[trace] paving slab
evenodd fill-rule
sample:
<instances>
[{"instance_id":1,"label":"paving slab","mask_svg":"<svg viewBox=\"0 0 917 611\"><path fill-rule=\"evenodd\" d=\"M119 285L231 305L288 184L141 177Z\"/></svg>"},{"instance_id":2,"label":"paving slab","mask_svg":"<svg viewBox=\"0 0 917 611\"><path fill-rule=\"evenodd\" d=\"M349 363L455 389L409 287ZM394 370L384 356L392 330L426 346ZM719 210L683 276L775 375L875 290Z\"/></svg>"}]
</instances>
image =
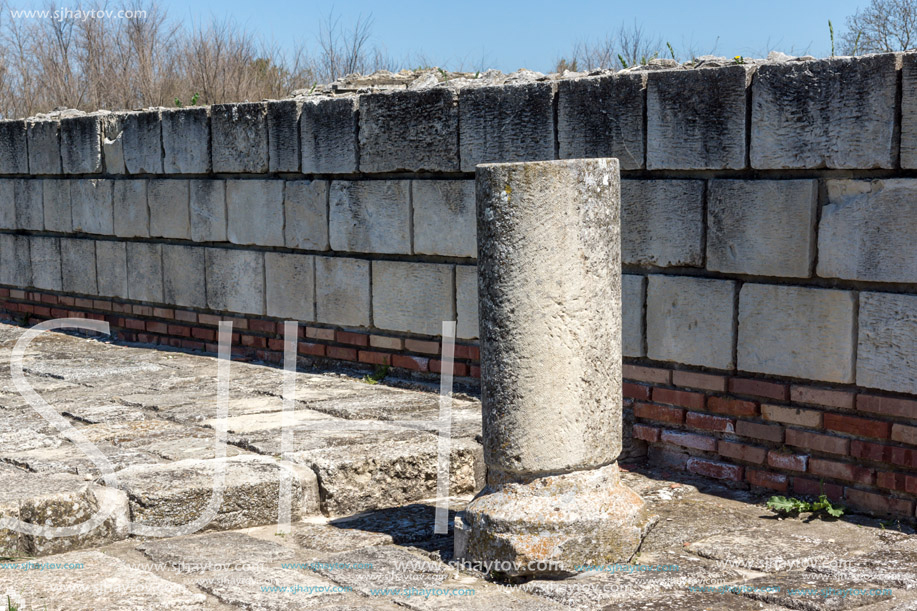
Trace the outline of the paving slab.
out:
<instances>
[{"instance_id":1,"label":"paving slab","mask_svg":"<svg viewBox=\"0 0 917 611\"><path fill-rule=\"evenodd\" d=\"M828 581L813 573L800 571L792 572L755 579L742 584L741 595L752 599L802 611L839 611L858 608L893 599L893 593L869 581L832 580Z\"/></svg>"},{"instance_id":2,"label":"paving slab","mask_svg":"<svg viewBox=\"0 0 917 611\"><path fill-rule=\"evenodd\" d=\"M53 572L34 570L3 570L3 581L0 585L0 596L8 596L19 604L20 609L39 609L51 611L64 611L98 609L116 609L128 611L203 609L206 598L204 594L192 591L186 587L166 580L150 572L129 566L126 562L97 551L88 551L64 554L48 558L47 562L80 568L60 569Z\"/></svg>"},{"instance_id":3,"label":"paving slab","mask_svg":"<svg viewBox=\"0 0 917 611\"><path fill-rule=\"evenodd\" d=\"M228 569L242 566L268 564L290 559L295 554L294 550L279 544L259 539L237 531L230 531L149 541L141 544L136 548L153 562L162 563L179 572L190 573Z\"/></svg>"}]
</instances>

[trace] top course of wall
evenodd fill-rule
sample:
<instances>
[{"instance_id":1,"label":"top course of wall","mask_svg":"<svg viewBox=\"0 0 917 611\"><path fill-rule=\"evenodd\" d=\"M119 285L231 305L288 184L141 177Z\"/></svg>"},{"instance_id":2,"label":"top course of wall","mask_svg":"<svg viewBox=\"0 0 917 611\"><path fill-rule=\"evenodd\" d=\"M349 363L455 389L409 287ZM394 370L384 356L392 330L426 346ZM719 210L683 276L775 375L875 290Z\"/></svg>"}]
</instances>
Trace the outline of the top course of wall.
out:
<instances>
[{"instance_id":1,"label":"top course of wall","mask_svg":"<svg viewBox=\"0 0 917 611\"><path fill-rule=\"evenodd\" d=\"M418 79L401 89L339 95L302 96L288 100L58 117L46 116L0 122L0 175L171 175L296 173L320 175L344 175L397 172L470 173L478 163L604 156L620 158L623 171L875 169L917 168L917 54L885 54L804 61L794 60L715 67L660 69L555 77L523 72L494 86L492 78L454 80Z\"/></svg>"}]
</instances>

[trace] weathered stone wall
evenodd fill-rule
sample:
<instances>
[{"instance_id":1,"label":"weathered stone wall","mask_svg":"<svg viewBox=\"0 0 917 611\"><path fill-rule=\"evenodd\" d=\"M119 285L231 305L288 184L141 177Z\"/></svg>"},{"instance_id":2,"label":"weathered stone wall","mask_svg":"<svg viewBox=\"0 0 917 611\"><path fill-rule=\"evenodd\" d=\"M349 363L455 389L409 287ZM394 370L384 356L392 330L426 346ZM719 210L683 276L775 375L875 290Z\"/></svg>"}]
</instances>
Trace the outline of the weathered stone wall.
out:
<instances>
[{"instance_id":1,"label":"weathered stone wall","mask_svg":"<svg viewBox=\"0 0 917 611\"><path fill-rule=\"evenodd\" d=\"M488 86L437 87L326 98L0 122L0 281L5 312L22 320L75 314L107 319L121 338L212 351L218 319L236 319L236 354L278 360L282 319L300 320L303 358L393 367L423 377L437 373L440 321L458 319L457 375L469 384L478 376L474 165L487 162L607 156L619 158L622 171L622 236L625 397L633 403L634 437L625 447L697 473L803 494L824 487L848 503L913 516L917 497L917 104L917 53L623 73Z\"/></svg>"}]
</instances>

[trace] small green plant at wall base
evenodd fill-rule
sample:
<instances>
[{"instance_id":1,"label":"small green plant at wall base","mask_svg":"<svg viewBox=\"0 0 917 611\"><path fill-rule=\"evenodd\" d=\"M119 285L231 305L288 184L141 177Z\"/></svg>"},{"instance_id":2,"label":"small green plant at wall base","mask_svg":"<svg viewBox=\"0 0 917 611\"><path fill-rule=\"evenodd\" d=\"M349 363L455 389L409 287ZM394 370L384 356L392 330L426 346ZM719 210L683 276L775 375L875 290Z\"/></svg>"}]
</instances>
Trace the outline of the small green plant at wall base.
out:
<instances>
[{"instance_id":1,"label":"small green plant at wall base","mask_svg":"<svg viewBox=\"0 0 917 611\"><path fill-rule=\"evenodd\" d=\"M844 508L840 506L833 506L826 496L823 494L819 496L817 501L811 503L803 500L791 497L775 496L771 497L767 502L767 507L782 515L796 515L802 512L807 512L818 513L823 511L833 518L841 517L844 513Z\"/></svg>"},{"instance_id":2,"label":"small green plant at wall base","mask_svg":"<svg viewBox=\"0 0 917 611\"><path fill-rule=\"evenodd\" d=\"M677 60L677 59L676 55L672 46L669 42L666 42L666 45L673 60Z\"/></svg>"},{"instance_id":3,"label":"small green plant at wall base","mask_svg":"<svg viewBox=\"0 0 917 611\"><path fill-rule=\"evenodd\" d=\"M379 365L372 374L368 374L362 378L362 381L368 384L373 385L377 384L383 380L387 376L389 369L389 365Z\"/></svg>"}]
</instances>

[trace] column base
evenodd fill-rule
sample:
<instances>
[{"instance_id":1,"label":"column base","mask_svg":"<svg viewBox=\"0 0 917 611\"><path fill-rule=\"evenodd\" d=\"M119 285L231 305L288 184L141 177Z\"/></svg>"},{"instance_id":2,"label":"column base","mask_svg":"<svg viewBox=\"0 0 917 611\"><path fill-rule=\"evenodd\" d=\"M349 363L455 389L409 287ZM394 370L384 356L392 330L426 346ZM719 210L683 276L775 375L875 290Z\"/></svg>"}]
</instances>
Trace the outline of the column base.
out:
<instances>
[{"instance_id":1,"label":"column base","mask_svg":"<svg viewBox=\"0 0 917 611\"><path fill-rule=\"evenodd\" d=\"M464 562L488 574L503 577L541 576L564 577L578 573L586 566L607 565L629 561L657 517L647 515L643 499L621 483L618 467L615 463L598 469L538 478L526 483L505 483L486 487L455 520L454 560Z\"/></svg>"}]
</instances>

